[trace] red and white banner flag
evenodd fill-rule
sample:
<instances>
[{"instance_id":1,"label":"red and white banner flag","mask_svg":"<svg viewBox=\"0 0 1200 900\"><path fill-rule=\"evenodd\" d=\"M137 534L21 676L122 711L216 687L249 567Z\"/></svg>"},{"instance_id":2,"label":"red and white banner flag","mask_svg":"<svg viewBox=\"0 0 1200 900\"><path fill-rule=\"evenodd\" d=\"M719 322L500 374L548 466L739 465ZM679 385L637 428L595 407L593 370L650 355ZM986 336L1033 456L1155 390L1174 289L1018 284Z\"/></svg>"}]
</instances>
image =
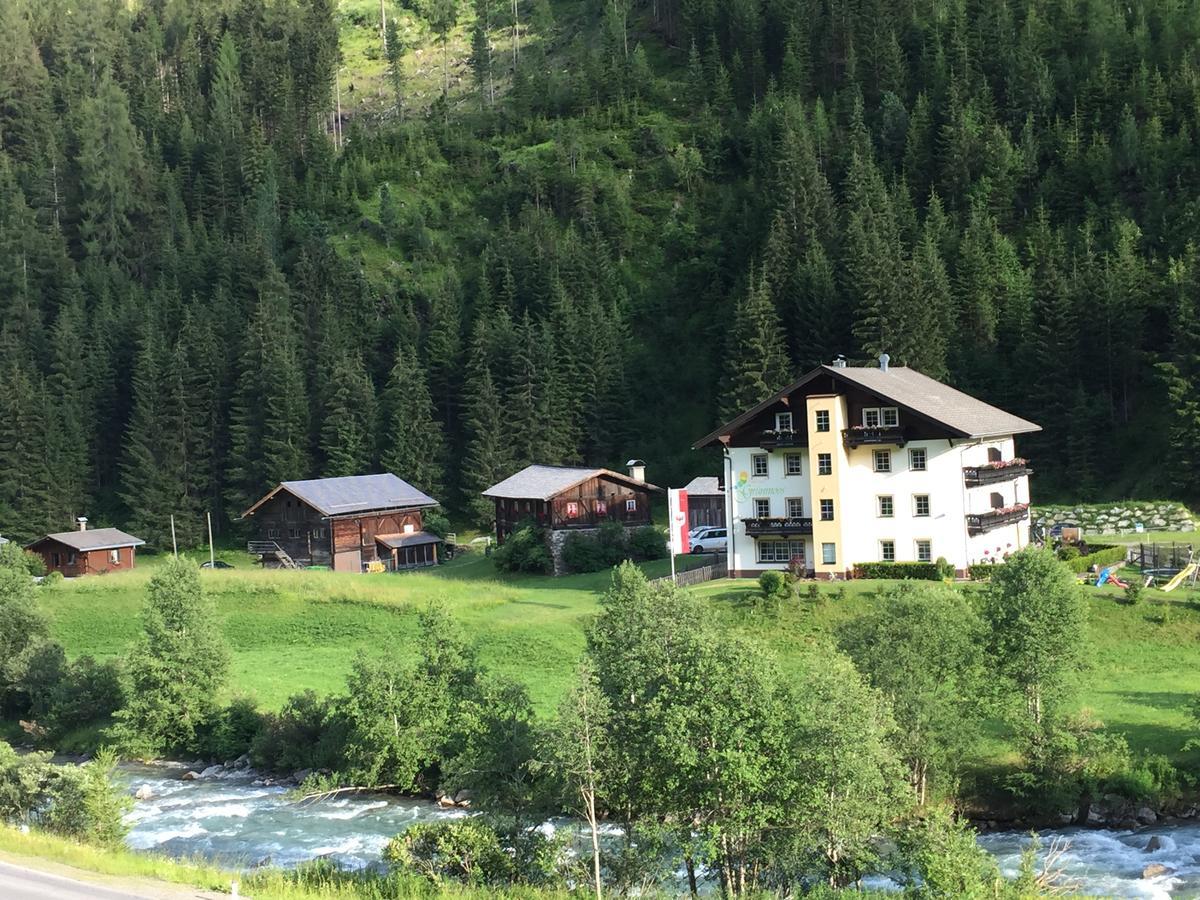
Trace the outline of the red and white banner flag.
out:
<instances>
[{"instance_id":1,"label":"red and white banner flag","mask_svg":"<svg viewBox=\"0 0 1200 900\"><path fill-rule=\"evenodd\" d=\"M673 555L686 554L690 552L690 545L688 531L688 501L686 489L668 489L670 541L670 550Z\"/></svg>"}]
</instances>

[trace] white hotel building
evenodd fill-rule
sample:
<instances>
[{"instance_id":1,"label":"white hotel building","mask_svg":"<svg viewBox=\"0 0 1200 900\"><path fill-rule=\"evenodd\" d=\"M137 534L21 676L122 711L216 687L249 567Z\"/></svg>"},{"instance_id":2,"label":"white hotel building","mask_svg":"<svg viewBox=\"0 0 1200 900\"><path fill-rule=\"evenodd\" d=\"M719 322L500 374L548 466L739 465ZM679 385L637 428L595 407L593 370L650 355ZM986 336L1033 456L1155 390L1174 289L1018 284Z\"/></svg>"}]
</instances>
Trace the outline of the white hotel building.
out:
<instances>
[{"instance_id":1,"label":"white hotel building","mask_svg":"<svg viewBox=\"0 0 1200 900\"><path fill-rule=\"evenodd\" d=\"M890 367L884 355L878 367L822 366L699 441L695 447L723 447L729 574L745 576L772 569L802 568L818 577L849 577L857 563L948 560L960 574L972 563L1001 558L1028 543L1029 467L1015 455L1014 436L1041 430L1038 426L983 402L906 367Z\"/></svg>"}]
</instances>

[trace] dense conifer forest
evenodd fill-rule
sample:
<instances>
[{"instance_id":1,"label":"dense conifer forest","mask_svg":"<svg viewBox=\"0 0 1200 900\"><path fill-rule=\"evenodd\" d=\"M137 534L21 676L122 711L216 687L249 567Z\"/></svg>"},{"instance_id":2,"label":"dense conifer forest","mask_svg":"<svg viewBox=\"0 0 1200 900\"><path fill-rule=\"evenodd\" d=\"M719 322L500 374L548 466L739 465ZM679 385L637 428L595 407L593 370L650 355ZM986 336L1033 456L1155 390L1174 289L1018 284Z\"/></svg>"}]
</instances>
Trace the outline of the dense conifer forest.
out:
<instances>
[{"instance_id":1,"label":"dense conifer forest","mask_svg":"<svg viewBox=\"0 0 1200 900\"><path fill-rule=\"evenodd\" d=\"M717 469L716 459L686 449L719 419L835 354L866 361L881 351L1043 424L1021 447L1037 468L1036 497L1080 499L1157 494L1195 500L1200 482L1200 2L1193 0L388 0L358 4L351 0L7 0L0 12L0 531L19 537L68 528L76 514L122 524L162 547L174 512L184 542L199 541L208 509L222 528L277 479L391 469L481 523L478 490L529 461L615 463L640 455L659 484ZM358 85L341 73L352 53L378 62L379 80Z\"/></svg>"}]
</instances>

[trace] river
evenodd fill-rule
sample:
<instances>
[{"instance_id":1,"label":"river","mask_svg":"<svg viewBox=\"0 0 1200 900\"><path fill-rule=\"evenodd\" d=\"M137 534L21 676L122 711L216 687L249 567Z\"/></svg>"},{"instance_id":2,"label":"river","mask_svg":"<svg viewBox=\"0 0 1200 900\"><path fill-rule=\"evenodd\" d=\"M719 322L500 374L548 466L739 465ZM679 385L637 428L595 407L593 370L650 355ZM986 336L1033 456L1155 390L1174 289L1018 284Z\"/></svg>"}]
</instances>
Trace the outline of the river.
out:
<instances>
[{"instance_id":1,"label":"river","mask_svg":"<svg viewBox=\"0 0 1200 900\"><path fill-rule=\"evenodd\" d=\"M255 775L234 771L192 781L181 781L182 767L122 765L118 777L132 791L144 786L150 789L151 799L136 801L130 816L129 846L179 857L204 857L235 868L269 865L287 867L324 856L350 868L363 868L378 861L390 837L415 822L453 819L469 814L462 809L442 809L427 801L360 795L308 803L291 802L284 787L254 786ZM1058 864L1077 892L1097 895L1138 898L1190 897L1200 895L1200 828L1199 824L1123 831L1067 829L1043 833L1043 852L1057 836L1071 842ZM1016 874L1026 835L1001 832L983 836L980 843L996 857L1006 874ZM1164 865L1170 872L1150 879L1141 876L1150 864ZM1152 836L1160 835L1161 848L1149 853L1144 849Z\"/></svg>"}]
</instances>

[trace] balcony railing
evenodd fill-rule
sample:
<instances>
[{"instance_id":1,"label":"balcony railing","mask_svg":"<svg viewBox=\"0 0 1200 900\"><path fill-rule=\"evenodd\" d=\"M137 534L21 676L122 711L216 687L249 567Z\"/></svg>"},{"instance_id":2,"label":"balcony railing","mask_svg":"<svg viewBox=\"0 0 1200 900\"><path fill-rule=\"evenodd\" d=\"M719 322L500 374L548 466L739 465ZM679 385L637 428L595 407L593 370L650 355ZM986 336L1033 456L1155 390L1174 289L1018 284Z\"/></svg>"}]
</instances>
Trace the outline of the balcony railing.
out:
<instances>
[{"instance_id":1,"label":"balcony railing","mask_svg":"<svg viewBox=\"0 0 1200 900\"><path fill-rule=\"evenodd\" d=\"M802 535L813 534L813 519L809 517L792 518L788 517L767 517L765 518L748 518L743 520L746 534L752 537L768 535Z\"/></svg>"},{"instance_id":2,"label":"balcony railing","mask_svg":"<svg viewBox=\"0 0 1200 900\"><path fill-rule=\"evenodd\" d=\"M759 440L759 445L762 449L770 451L779 448L794 448L806 445L805 435L798 431L783 431L767 430L762 433Z\"/></svg>"},{"instance_id":3,"label":"balcony railing","mask_svg":"<svg viewBox=\"0 0 1200 900\"><path fill-rule=\"evenodd\" d=\"M982 514L972 514L966 516L966 522L969 535L974 536L980 535L1002 527L1018 523L1029 518L1029 504L1017 504L1013 506L992 510Z\"/></svg>"},{"instance_id":4,"label":"balcony railing","mask_svg":"<svg viewBox=\"0 0 1200 900\"><path fill-rule=\"evenodd\" d=\"M1005 482L1029 475L1033 472L1024 459L1014 459L1007 461L972 467L963 467L964 479L967 487L974 487L985 486Z\"/></svg>"},{"instance_id":5,"label":"balcony railing","mask_svg":"<svg viewBox=\"0 0 1200 900\"><path fill-rule=\"evenodd\" d=\"M865 445L895 445L903 448L906 442L903 428L899 426L854 426L842 430L843 444L850 449Z\"/></svg>"}]
</instances>

